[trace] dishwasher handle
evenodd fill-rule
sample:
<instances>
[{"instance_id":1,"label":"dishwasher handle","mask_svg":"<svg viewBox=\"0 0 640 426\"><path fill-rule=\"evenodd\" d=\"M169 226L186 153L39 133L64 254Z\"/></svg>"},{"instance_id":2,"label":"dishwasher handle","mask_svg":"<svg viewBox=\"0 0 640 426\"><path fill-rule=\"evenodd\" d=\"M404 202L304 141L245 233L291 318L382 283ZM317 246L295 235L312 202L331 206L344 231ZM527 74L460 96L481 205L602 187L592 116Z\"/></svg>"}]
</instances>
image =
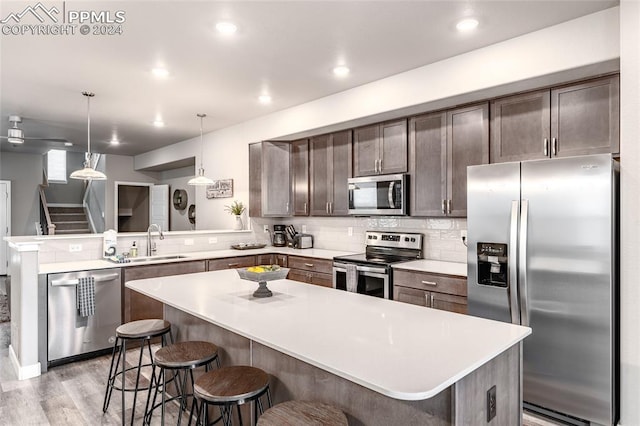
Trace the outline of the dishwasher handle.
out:
<instances>
[{"instance_id":1,"label":"dishwasher handle","mask_svg":"<svg viewBox=\"0 0 640 426\"><path fill-rule=\"evenodd\" d=\"M75 286L79 284L79 280L77 279L59 279L51 281L51 286ZM93 276L96 283L103 282L112 281L118 278L120 274L114 273L115 274Z\"/></svg>"}]
</instances>

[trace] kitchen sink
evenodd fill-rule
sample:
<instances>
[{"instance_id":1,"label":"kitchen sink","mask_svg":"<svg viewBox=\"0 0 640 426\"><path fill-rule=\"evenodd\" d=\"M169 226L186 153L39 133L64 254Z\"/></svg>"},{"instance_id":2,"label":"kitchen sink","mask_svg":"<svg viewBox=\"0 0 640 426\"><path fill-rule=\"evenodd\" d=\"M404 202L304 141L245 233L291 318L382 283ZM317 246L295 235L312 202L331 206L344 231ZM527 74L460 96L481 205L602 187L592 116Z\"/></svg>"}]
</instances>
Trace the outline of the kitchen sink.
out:
<instances>
[{"instance_id":1,"label":"kitchen sink","mask_svg":"<svg viewBox=\"0 0 640 426\"><path fill-rule=\"evenodd\" d=\"M129 263L147 262L154 261L171 260L182 259L187 258L187 256L181 255L159 255L155 256L146 256L142 257L128 258Z\"/></svg>"}]
</instances>

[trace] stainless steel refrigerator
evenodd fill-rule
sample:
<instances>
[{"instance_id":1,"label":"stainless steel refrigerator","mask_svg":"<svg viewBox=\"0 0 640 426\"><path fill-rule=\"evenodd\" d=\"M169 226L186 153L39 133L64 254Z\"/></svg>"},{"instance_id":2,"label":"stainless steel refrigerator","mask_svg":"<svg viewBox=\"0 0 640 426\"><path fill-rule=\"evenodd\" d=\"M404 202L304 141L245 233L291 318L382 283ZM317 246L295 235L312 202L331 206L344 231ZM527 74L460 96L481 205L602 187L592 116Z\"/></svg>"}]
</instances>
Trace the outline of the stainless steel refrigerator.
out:
<instances>
[{"instance_id":1,"label":"stainless steel refrigerator","mask_svg":"<svg viewBox=\"0 0 640 426\"><path fill-rule=\"evenodd\" d=\"M472 315L529 326L533 333L523 342L523 397L526 407L571 421L576 418L602 424L614 424L618 418L618 326L617 197L618 163L608 154L474 166L468 168L468 312Z\"/></svg>"}]
</instances>

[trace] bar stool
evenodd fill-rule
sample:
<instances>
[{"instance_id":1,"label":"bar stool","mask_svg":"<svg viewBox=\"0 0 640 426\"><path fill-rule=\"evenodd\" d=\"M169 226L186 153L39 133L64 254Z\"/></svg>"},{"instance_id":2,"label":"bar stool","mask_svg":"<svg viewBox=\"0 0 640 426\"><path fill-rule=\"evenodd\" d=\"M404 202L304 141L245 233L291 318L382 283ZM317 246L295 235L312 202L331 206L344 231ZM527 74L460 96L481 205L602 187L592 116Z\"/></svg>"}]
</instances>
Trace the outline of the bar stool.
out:
<instances>
[{"instance_id":1,"label":"bar stool","mask_svg":"<svg viewBox=\"0 0 640 426\"><path fill-rule=\"evenodd\" d=\"M149 389L158 384L150 381L148 386L144 387L140 387L140 373L142 367L152 366L153 362L150 340L156 337L161 337L162 341L162 346L166 345L167 334L173 343L171 333L171 324L167 321L159 319L147 319L129 322L121 325L116 329L116 340L114 345L103 405L103 412L107 411L110 401L113 389L121 390L122 412L122 425L125 425L125 392L134 392L134 397L131 418L131 426L134 422L137 396L138 391ZM140 341L140 349L138 365L126 368L126 350L127 342ZM136 370L136 380L135 387L131 388L127 388L125 382L126 371ZM151 362L147 364L142 364L142 359L146 342ZM120 375L120 387L116 386L115 380ZM120 343L120 348L118 352L117 361L115 355ZM120 359L122 359L122 366L119 371Z\"/></svg>"},{"instance_id":2,"label":"bar stool","mask_svg":"<svg viewBox=\"0 0 640 426\"><path fill-rule=\"evenodd\" d=\"M200 408L195 425L208 425L208 405L214 405L220 407L223 422L225 426L232 426L233 406L237 407L239 422L243 424L239 406L255 400L254 412L256 417L264 411L260 397L266 393L269 407L272 405L269 387L269 375L261 369L249 366L231 366L208 372L197 379L194 386L194 397L200 401Z\"/></svg>"},{"instance_id":3,"label":"bar stool","mask_svg":"<svg viewBox=\"0 0 640 426\"><path fill-rule=\"evenodd\" d=\"M336 407L324 403L307 401L289 401L275 405L263 413L257 423L258 426L348 426L348 422L344 413Z\"/></svg>"},{"instance_id":4,"label":"bar stool","mask_svg":"<svg viewBox=\"0 0 640 426\"><path fill-rule=\"evenodd\" d=\"M180 400L180 408L177 425L181 425L182 413L186 409L188 396L193 397L193 393L188 393L187 382L189 377L191 390L194 386L193 369L204 366L207 373L210 369L212 361L216 361L216 365L220 369L220 363L218 355L218 347L212 343L201 341L188 341L174 344L160 348L155 354L153 362L152 382L156 383L153 399L151 400L151 388L150 386L145 413L144 424L150 424L153 412L156 408L161 407L161 424L165 425L165 403L175 400ZM176 389L176 395L166 400L167 383L173 381ZM196 401L194 397L189 420L190 425L192 416L196 409ZM158 392L162 392L162 401L156 404ZM172 373L172 377L167 381L166 376L167 369ZM156 366L160 371L156 377Z\"/></svg>"}]
</instances>

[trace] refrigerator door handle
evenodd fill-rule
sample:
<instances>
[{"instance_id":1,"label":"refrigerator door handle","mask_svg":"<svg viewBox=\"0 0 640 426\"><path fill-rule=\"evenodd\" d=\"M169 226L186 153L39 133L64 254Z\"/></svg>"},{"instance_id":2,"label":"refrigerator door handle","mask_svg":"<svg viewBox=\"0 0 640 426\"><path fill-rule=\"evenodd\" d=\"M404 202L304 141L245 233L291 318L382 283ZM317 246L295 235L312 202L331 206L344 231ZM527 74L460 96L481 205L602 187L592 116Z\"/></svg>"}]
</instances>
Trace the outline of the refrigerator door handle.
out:
<instances>
[{"instance_id":1,"label":"refrigerator door handle","mask_svg":"<svg viewBox=\"0 0 640 426\"><path fill-rule=\"evenodd\" d=\"M528 224L528 213L529 207L528 200L523 199L522 202L521 216L520 233L519 256L518 262L519 278L519 283L520 307L521 325L525 326L529 326L529 318L527 284L527 246Z\"/></svg>"},{"instance_id":2,"label":"refrigerator door handle","mask_svg":"<svg viewBox=\"0 0 640 426\"><path fill-rule=\"evenodd\" d=\"M517 262L518 226L519 200L513 200L511 205L509 245L509 253L508 274L509 284L507 289L509 300L509 305L511 320L512 324L520 324L520 312L518 306L517 292L518 274Z\"/></svg>"}]
</instances>

